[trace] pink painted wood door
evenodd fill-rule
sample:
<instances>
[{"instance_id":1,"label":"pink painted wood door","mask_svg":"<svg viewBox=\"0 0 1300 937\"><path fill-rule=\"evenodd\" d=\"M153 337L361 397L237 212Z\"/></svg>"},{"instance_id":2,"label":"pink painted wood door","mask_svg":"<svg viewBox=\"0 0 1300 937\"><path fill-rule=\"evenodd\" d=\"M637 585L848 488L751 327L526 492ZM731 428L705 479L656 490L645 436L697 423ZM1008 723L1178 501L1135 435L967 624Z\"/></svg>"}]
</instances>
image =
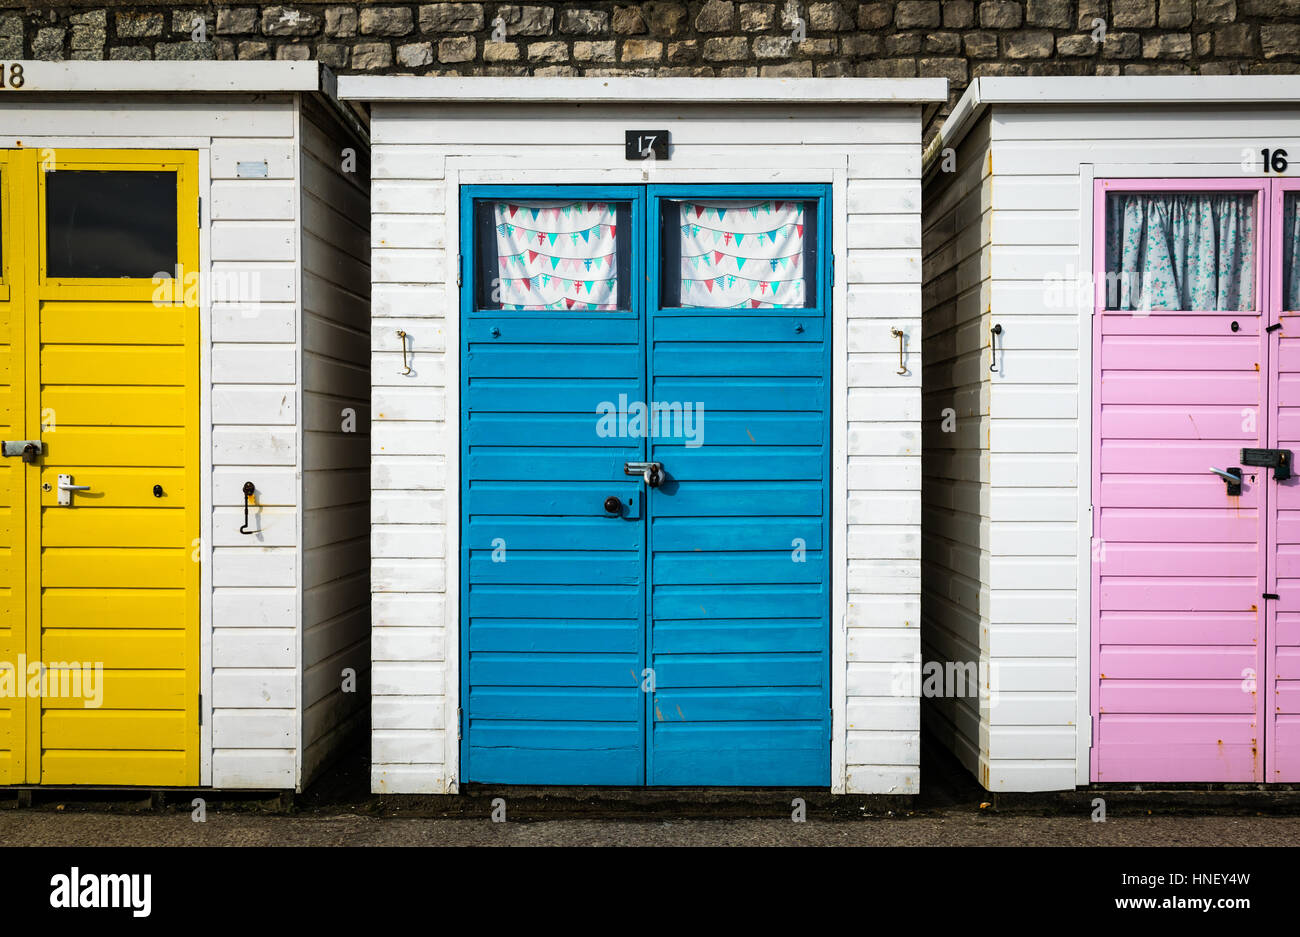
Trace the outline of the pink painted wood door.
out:
<instances>
[{"instance_id":1,"label":"pink painted wood door","mask_svg":"<svg viewBox=\"0 0 1300 937\"><path fill-rule=\"evenodd\" d=\"M1268 421L1270 317L1264 303L1267 259L1260 250L1268 213L1268 183L1221 180L1159 184L1149 180L1108 180L1097 183L1094 256L1098 258L1098 309L1094 316L1093 563L1092 780L1102 782L1252 782L1266 779L1258 677L1264 671L1270 479L1265 469L1241 467L1240 449L1269 446ZM1113 309L1117 285L1105 281L1107 197L1132 190L1238 193L1252 209L1254 227L1246 234L1253 280L1235 307L1193 308ZM1227 482L1209 469L1242 468L1240 494L1230 494Z\"/></svg>"},{"instance_id":2,"label":"pink painted wood door","mask_svg":"<svg viewBox=\"0 0 1300 937\"><path fill-rule=\"evenodd\" d=\"M1268 591L1279 598L1265 601L1266 658L1259 693L1266 722L1265 745L1266 780L1277 782L1300 782L1300 477L1277 482L1269 471L1269 553L1267 565ZM1281 325L1269 335L1271 418L1269 422L1269 447L1300 453L1300 264L1295 256L1300 238L1297 225L1300 220L1300 180L1280 180L1273 182L1270 203L1273 233L1269 253L1269 308L1277 313L1272 321Z\"/></svg>"}]
</instances>

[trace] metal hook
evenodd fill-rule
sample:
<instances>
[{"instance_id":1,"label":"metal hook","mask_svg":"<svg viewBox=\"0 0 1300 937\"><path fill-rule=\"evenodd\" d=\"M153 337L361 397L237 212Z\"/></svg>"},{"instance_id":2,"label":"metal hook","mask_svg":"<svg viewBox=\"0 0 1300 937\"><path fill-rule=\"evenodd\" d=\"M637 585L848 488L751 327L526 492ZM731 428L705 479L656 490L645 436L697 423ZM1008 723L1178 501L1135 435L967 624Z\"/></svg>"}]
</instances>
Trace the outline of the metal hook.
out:
<instances>
[{"instance_id":1,"label":"metal hook","mask_svg":"<svg viewBox=\"0 0 1300 937\"><path fill-rule=\"evenodd\" d=\"M244 497L244 522L239 531L241 534L250 535L257 532L249 529L249 508L250 500L255 492L255 486L251 481L247 481L242 485L242 490Z\"/></svg>"},{"instance_id":2,"label":"metal hook","mask_svg":"<svg viewBox=\"0 0 1300 937\"><path fill-rule=\"evenodd\" d=\"M996 337L1001 335L1002 331L1002 327L999 323L991 327L991 337L990 341L991 353L991 361L989 370L992 372L997 372L996 361L997 350L996 343Z\"/></svg>"},{"instance_id":3,"label":"metal hook","mask_svg":"<svg viewBox=\"0 0 1300 937\"><path fill-rule=\"evenodd\" d=\"M402 356L404 369L401 375L408 375L413 371L407 362L407 348L406 339L407 333L403 330L397 330L396 334L402 339Z\"/></svg>"},{"instance_id":4,"label":"metal hook","mask_svg":"<svg viewBox=\"0 0 1300 937\"><path fill-rule=\"evenodd\" d=\"M891 334L899 339L899 369L896 373L902 376L908 372L904 363L904 332L896 328L891 328Z\"/></svg>"}]
</instances>

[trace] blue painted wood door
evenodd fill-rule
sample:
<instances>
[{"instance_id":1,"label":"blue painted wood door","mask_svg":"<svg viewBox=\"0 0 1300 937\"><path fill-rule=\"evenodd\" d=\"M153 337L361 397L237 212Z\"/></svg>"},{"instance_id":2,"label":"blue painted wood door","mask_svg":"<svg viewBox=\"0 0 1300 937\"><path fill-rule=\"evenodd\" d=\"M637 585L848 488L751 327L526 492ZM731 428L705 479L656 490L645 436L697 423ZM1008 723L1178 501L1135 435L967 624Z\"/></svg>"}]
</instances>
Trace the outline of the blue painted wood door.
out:
<instances>
[{"instance_id":1,"label":"blue painted wood door","mask_svg":"<svg viewBox=\"0 0 1300 937\"><path fill-rule=\"evenodd\" d=\"M464 187L462 191L461 636L463 780L517 784L818 786L829 785L829 565L830 363L827 186L559 187ZM656 489L624 473L625 462L662 462L666 480ZM590 255L618 248L590 274L564 256L564 237ZM798 225L803 282L796 286L780 254ZM699 207L747 204L751 215L727 224L724 209ZM599 292L605 273L617 280L617 298ZM553 206L577 204L572 217Z\"/></svg>"}]
</instances>

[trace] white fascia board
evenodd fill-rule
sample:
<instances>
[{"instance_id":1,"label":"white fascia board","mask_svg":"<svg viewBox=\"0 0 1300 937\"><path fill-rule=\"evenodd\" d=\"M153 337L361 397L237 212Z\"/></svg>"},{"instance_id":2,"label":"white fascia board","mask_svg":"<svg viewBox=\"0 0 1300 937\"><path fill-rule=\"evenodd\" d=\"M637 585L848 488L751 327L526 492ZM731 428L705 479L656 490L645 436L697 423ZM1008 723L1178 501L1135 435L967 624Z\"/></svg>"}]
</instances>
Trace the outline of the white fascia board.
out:
<instances>
[{"instance_id":1,"label":"white fascia board","mask_svg":"<svg viewBox=\"0 0 1300 937\"><path fill-rule=\"evenodd\" d=\"M871 78L650 78L635 77L531 78L380 76L343 76L338 79L339 99L368 102L489 103L737 103L916 104L939 103L947 100L947 80L943 78L905 79Z\"/></svg>"},{"instance_id":2,"label":"white fascia board","mask_svg":"<svg viewBox=\"0 0 1300 937\"><path fill-rule=\"evenodd\" d=\"M272 92L333 92L333 74L315 61L71 61L64 62L22 61L26 92L81 93Z\"/></svg>"},{"instance_id":3,"label":"white fascia board","mask_svg":"<svg viewBox=\"0 0 1300 937\"><path fill-rule=\"evenodd\" d=\"M983 111L990 105L1071 106L1094 108L1121 105L1300 104L1300 76L1265 76L1259 75L1193 76L1117 76L981 77L972 81L928 148L925 156L923 174L930 169L942 148L956 146Z\"/></svg>"}]
</instances>

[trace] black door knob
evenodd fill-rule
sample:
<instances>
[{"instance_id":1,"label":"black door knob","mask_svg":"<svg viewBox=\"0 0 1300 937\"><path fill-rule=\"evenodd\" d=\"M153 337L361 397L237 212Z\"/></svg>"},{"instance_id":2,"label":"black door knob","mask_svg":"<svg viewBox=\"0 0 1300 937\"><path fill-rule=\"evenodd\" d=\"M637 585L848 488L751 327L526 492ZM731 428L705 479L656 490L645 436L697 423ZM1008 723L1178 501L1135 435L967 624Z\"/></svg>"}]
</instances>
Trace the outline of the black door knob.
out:
<instances>
[{"instance_id":1,"label":"black door knob","mask_svg":"<svg viewBox=\"0 0 1300 937\"><path fill-rule=\"evenodd\" d=\"M159 498L163 497L164 492L162 486L159 484L155 484L152 490L154 497Z\"/></svg>"},{"instance_id":2,"label":"black door knob","mask_svg":"<svg viewBox=\"0 0 1300 937\"><path fill-rule=\"evenodd\" d=\"M609 513L614 514L622 512L622 501L616 496L608 496L604 502L604 510Z\"/></svg>"}]
</instances>

